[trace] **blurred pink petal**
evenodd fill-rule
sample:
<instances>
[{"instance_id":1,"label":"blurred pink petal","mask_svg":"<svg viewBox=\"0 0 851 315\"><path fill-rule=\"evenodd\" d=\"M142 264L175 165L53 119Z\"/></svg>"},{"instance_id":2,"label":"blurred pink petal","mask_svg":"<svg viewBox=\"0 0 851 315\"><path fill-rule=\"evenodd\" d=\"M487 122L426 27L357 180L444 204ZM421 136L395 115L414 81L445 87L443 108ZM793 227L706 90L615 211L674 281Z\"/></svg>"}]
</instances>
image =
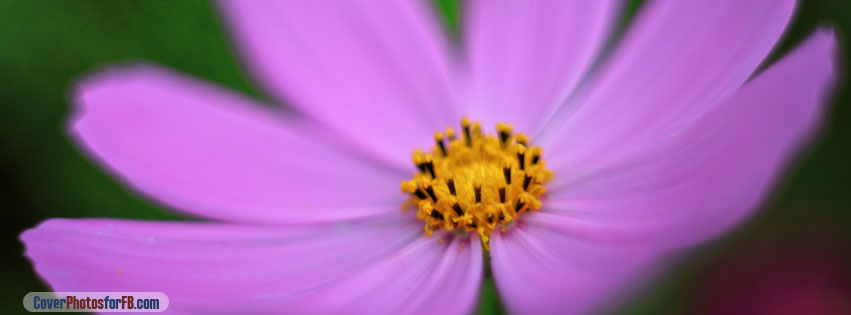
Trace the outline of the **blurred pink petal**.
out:
<instances>
[{"instance_id":1,"label":"blurred pink petal","mask_svg":"<svg viewBox=\"0 0 851 315\"><path fill-rule=\"evenodd\" d=\"M835 64L837 49L833 33L821 29L792 52L717 106L693 124L650 147L611 158L593 171L565 181L553 188L551 198L545 204L547 210L570 218L548 218L540 223L557 226L566 233L592 232L595 228L609 240L619 239L673 246L688 245L716 235L747 217L756 207L804 141L811 137L820 120L822 109L838 69Z\"/></svg>"},{"instance_id":2,"label":"blurred pink petal","mask_svg":"<svg viewBox=\"0 0 851 315\"><path fill-rule=\"evenodd\" d=\"M163 203L183 211L210 218L242 222L269 223L334 220L398 211L404 197L399 194L399 181L406 174L396 174L369 164L321 139L322 131L280 119L254 102L220 88L148 66L137 66L108 70L84 81L76 90L77 109L72 126L73 137L94 157L98 159L133 187Z\"/></svg>"},{"instance_id":3,"label":"blurred pink petal","mask_svg":"<svg viewBox=\"0 0 851 315\"><path fill-rule=\"evenodd\" d=\"M640 279L640 271L646 271L652 260L653 252L639 248L603 246L567 235L532 223L524 221L504 233L495 233L491 241L491 261L494 278L507 309L516 314L585 314L606 299L611 299L630 287L631 283Z\"/></svg>"},{"instance_id":4,"label":"blurred pink petal","mask_svg":"<svg viewBox=\"0 0 851 315\"><path fill-rule=\"evenodd\" d=\"M491 126L500 121L509 121L520 131L531 133L537 131L550 115L562 104L595 59L611 30L617 22L618 1L494 1L478 0L467 2L464 11L467 15L462 25L466 27L464 35L470 66L473 98L470 102L470 116L481 120L485 126Z\"/></svg>"},{"instance_id":5,"label":"blurred pink petal","mask_svg":"<svg viewBox=\"0 0 851 315\"><path fill-rule=\"evenodd\" d=\"M768 237L746 237L744 241L738 241L724 250L723 254L705 263L707 271L703 271L704 277L698 278L695 292L691 294L691 307L707 315L788 315L811 314L851 314L851 269L851 240L847 236L847 225L840 222L819 222L818 229L812 226L794 224L766 233ZM801 210L821 211L821 209L810 208Z\"/></svg>"},{"instance_id":6,"label":"blurred pink petal","mask_svg":"<svg viewBox=\"0 0 851 315\"><path fill-rule=\"evenodd\" d=\"M54 291L158 291L166 293L171 300L169 311L192 313L397 313L401 311L427 311L434 314L461 313L471 310L481 275L481 250L476 241L464 243L449 236L444 244L424 237L415 218L399 215L380 220L307 226L263 227L213 223L162 223L99 219L79 220L52 219L20 236L26 245L26 254L34 263L39 274L50 283Z\"/></svg>"},{"instance_id":7,"label":"blurred pink petal","mask_svg":"<svg viewBox=\"0 0 851 315\"><path fill-rule=\"evenodd\" d=\"M786 27L794 8L795 0L742 0L690 1L671 0L650 2L641 10L624 38L598 75L593 79L584 95L565 108L563 122L547 135L556 138L545 141L554 172L562 174L581 169L615 154L658 141L699 117L723 98L736 91L752 74L772 49Z\"/></svg>"},{"instance_id":8,"label":"blurred pink petal","mask_svg":"<svg viewBox=\"0 0 851 315\"><path fill-rule=\"evenodd\" d=\"M228 1L222 2L222 10L234 31L246 61L264 86L277 98L308 113L349 138L373 150L375 156L405 169L409 166L411 149L431 143L434 129L456 124L459 117L451 92L448 44L434 12L427 1Z\"/></svg>"}]
</instances>

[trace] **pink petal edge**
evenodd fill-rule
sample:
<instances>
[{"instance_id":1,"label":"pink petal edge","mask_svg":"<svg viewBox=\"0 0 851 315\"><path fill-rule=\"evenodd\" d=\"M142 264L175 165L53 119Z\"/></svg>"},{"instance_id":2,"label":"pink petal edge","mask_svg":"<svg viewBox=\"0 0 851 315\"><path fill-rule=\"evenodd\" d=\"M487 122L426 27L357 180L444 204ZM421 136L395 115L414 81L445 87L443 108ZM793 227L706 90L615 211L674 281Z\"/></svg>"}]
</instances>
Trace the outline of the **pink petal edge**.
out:
<instances>
[{"instance_id":1,"label":"pink petal edge","mask_svg":"<svg viewBox=\"0 0 851 315\"><path fill-rule=\"evenodd\" d=\"M452 67L448 44L436 15L426 1L356 1L338 2L286 1L221 1L221 9L249 66L257 76L262 86L284 103L296 107L373 152L376 158L406 170L410 165L410 156L415 148L432 144L432 133L449 125L456 125L460 118L453 95Z\"/></svg>"},{"instance_id":2,"label":"pink petal edge","mask_svg":"<svg viewBox=\"0 0 851 315\"><path fill-rule=\"evenodd\" d=\"M56 291L148 291L163 292L170 297L170 312L203 313L340 313L389 314L401 312L445 314L461 314L471 311L476 297L482 270L481 251L477 240L446 237L442 244L436 237L425 238L417 222L409 217L396 216L379 220L290 227L266 227L213 223L146 222L102 219L53 219L21 234L27 257L34 262L37 272Z\"/></svg>"},{"instance_id":3,"label":"pink petal edge","mask_svg":"<svg viewBox=\"0 0 851 315\"><path fill-rule=\"evenodd\" d=\"M138 65L108 69L88 78L78 85L74 98L76 106L71 125L71 135L88 153L133 188L167 205L192 214L221 220L269 224L336 220L398 211L404 197L399 191L399 183L406 175L378 167L334 147L333 142L319 129L283 119L257 103L221 88L152 66Z\"/></svg>"},{"instance_id":4,"label":"pink petal edge","mask_svg":"<svg viewBox=\"0 0 851 315\"><path fill-rule=\"evenodd\" d=\"M671 135L659 144L612 158L592 171L573 178L568 178L552 189L551 199L545 202L549 216L529 217L530 220L554 226L566 233L608 241L653 244L664 247L677 247L694 244L716 236L745 219L754 212L800 149L815 134L838 72L836 40L831 30L819 30L790 53L691 125Z\"/></svg>"},{"instance_id":5,"label":"pink petal edge","mask_svg":"<svg viewBox=\"0 0 851 315\"><path fill-rule=\"evenodd\" d=\"M491 128L498 122L509 122L519 131L534 135L551 114L563 103L589 69L617 22L617 16L622 6L616 1L495 1L478 0L465 3L464 40L470 66L470 99L467 103L470 117L482 121L485 127Z\"/></svg>"},{"instance_id":6,"label":"pink petal edge","mask_svg":"<svg viewBox=\"0 0 851 315\"><path fill-rule=\"evenodd\" d=\"M692 122L741 87L768 55L781 36L795 9L795 0L736 0L694 1L662 0L647 3L640 11L622 41L583 91L555 117L540 142L549 156L553 170L559 174L583 170L610 157L655 143Z\"/></svg>"},{"instance_id":7,"label":"pink petal edge","mask_svg":"<svg viewBox=\"0 0 851 315\"><path fill-rule=\"evenodd\" d=\"M546 227L520 222L503 233L494 233L491 242L491 262L496 285L503 302L512 314L587 314L598 310L604 300L610 306L633 287L639 285L650 275L649 270L661 262L653 260L658 253L637 247L619 247L602 245L572 237Z\"/></svg>"}]
</instances>

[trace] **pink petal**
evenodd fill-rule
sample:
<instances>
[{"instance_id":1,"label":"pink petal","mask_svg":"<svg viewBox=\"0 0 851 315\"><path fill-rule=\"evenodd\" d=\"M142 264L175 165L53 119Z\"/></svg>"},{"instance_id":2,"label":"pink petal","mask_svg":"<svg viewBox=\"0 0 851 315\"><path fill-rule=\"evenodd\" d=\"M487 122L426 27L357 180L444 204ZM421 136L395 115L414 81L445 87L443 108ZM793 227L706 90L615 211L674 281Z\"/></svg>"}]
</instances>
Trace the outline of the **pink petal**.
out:
<instances>
[{"instance_id":1,"label":"pink petal","mask_svg":"<svg viewBox=\"0 0 851 315\"><path fill-rule=\"evenodd\" d=\"M646 271L653 266L653 253L637 248L604 246L568 236L541 226L520 222L504 233L495 233L490 243L492 268L498 291L508 309L515 314L586 314L597 308L604 301L610 305L631 286L639 284L642 274L638 271Z\"/></svg>"},{"instance_id":2,"label":"pink petal","mask_svg":"<svg viewBox=\"0 0 851 315\"><path fill-rule=\"evenodd\" d=\"M555 161L554 170L582 168L605 157L627 151L654 141L683 127L707 111L719 101L732 93L744 83L765 58L780 37L794 10L795 0L740 0L694 1L669 0L650 2L642 11L598 76L589 83L589 89L562 113L566 118L553 120L563 123L548 133L554 138L544 140Z\"/></svg>"},{"instance_id":3,"label":"pink petal","mask_svg":"<svg viewBox=\"0 0 851 315\"><path fill-rule=\"evenodd\" d=\"M746 218L758 205L804 142L810 138L818 125L823 108L836 75L836 43L832 32L822 30L817 32L795 50L690 126L661 140L659 144L614 157L587 171L568 176L554 186L552 198L545 203L550 211L567 218L550 218L543 220L567 233L584 233L588 236L635 243L643 241L674 246L694 243L716 235ZM606 236L593 235L600 233L610 234Z\"/></svg>"},{"instance_id":4,"label":"pink petal","mask_svg":"<svg viewBox=\"0 0 851 315\"><path fill-rule=\"evenodd\" d=\"M474 94L470 104L471 117L482 120L486 126L491 126L499 120L515 124L517 130L531 133L537 131L541 125L566 98L589 68L617 20L617 1L495 1L477 0L468 2L466 8L467 18L462 25L466 26L464 35L468 50Z\"/></svg>"},{"instance_id":5,"label":"pink petal","mask_svg":"<svg viewBox=\"0 0 851 315\"><path fill-rule=\"evenodd\" d=\"M53 219L21 235L26 247L26 255L34 262L36 270L56 291L161 291L170 297L170 311L192 313L396 313L401 312L462 313L471 309L476 296L481 275L481 250L476 240L445 236L446 242L424 237L418 222L410 216L395 215L381 220L300 226L269 227L210 223L147 222L97 219L79 220Z\"/></svg>"},{"instance_id":6,"label":"pink petal","mask_svg":"<svg viewBox=\"0 0 851 315\"><path fill-rule=\"evenodd\" d=\"M151 67L136 66L108 70L85 80L75 91L76 109L71 128L72 136L92 155L134 188L164 204L193 214L217 219L266 223L333 220L398 211L404 199L399 190L399 182L406 176L370 165L348 152L332 148L330 139L311 126L281 119L281 115L265 110L257 103L214 86Z\"/></svg>"},{"instance_id":7,"label":"pink petal","mask_svg":"<svg viewBox=\"0 0 851 315\"><path fill-rule=\"evenodd\" d=\"M435 13L426 1L348 1L344 2L312 1L224 1L221 7L235 33L239 46L250 66L261 82L274 96L306 112L375 152L376 156L404 167L410 167L410 156L414 149L432 142L432 133L451 124L456 125L460 117L455 111L453 98L450 92L448 47Z\"/></svg>"}]
</instances>

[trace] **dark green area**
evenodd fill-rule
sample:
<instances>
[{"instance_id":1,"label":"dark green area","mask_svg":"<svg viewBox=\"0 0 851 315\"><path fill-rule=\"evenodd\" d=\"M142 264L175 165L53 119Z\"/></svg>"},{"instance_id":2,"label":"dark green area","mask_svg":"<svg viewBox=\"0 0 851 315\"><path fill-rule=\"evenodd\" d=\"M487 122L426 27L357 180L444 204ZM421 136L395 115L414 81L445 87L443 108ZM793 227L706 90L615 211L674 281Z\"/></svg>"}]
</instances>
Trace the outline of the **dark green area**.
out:
<instances>
[{"instance_id":1,"label":"dark green area","mask_svg":"<svg viewBox=\"0 0 851 315\"><path fill-rule=\"evenodd\" d=\"M434 0L433 2L439 15L451 37L457 40L460 38L460 28L461 16L463 13L462 3L454 0Z\"/></svg>"},{"instance_id":2,"label":"dark green area","mask_svg":"<svg viewBox=\"0 0 851 315\"><path fill-rule=\"evenodd\" d=\"M69 109L67 96L73 82L90 71L106 65L139 60L157 63L262 98L245 74L230 44L227 32L211 3L199 1L28 1L0 1L0 132L0 177L3 185L0 194L6 217L2 223L0 312L16 313L21 311L21 298L26 292L46 290L22 254L22 248L17 239L19 232L51 217L109 217L143 219L181 219L176 215L147 201L121 185L78 151L69 141L64 130ZM800 239L830 231L832 238L851 238L851 184L851 119L849 105L851 95L843 80L821 136L788 174L774 196L759 216L734 233L697 251L619 311L634 314L676 314L697 313L704 287L724 262L739 259L742 249L790 239ZM789 31L774 55L774 60L798 43L818 25L835 25L843 45L851 41L851 2L843 0L808 0L803 2ZM457 38L464 6L452 0L437 0L436 5L449 30ZM488 278L483 285L479 311L484 314L500 314L502 310L493 282ZM843 50L843 73L849 73L847 51ZM640 11L639 1L631 1L630 12ZM851 252L844 242L838 251Z\"/></svg>"}]
</instances>

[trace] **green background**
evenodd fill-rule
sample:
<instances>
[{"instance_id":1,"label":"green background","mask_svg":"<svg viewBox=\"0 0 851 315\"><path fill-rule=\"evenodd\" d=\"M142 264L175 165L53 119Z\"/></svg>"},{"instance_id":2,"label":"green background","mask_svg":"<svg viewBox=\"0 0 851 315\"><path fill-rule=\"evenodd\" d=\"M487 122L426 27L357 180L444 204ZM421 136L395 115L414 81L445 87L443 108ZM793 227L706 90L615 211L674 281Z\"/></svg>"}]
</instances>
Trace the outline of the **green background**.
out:
<instances>
[{"instance_id":1,"label":"green background","mask_svg":"<svg viewBox=\"0 0 851 315\"><path fill-rule=\"evenodd\" d=\"M72 83L92 69L128 60L149 60L263 98L243 70L221 21L211 3L198 1L6 1L0 1L0 150L0 198L6 217L2 221L0 314L22 312L21 300L26 292L47 290L22 254L23 249L17 238L20 232L49 217L106 217L144 219L182 219L176 215L157 207L121 186L71 144L63 131L69 110L67 94ZM730 302L747 304L753 299L765 299L758 286L748 286L766 279L780 283L771 287L792 290L791 298L767 301L777 306L810 293L794 291L806 289L805 280L779 281L802 272L801 279L811 279L825 273L829 280L819 301L851 311L851 278L847 270L830 266L851 266L847 253L851 253L851 189L851 133L849 90L842 79L822 133L788 173L772 198L757 216L735 232L696 250L640 293L611 307L612 312L641 314L674 313L712 313L712 305ZM790 28L771 60L789 50L819 25L832 25L838 30L841 46L850 42L851 0L810 0L802 2ZM503 312L493 285L489 280L483 287L479 311L487 314ZM447 21L448 29L457 36L458 12L464 7L453 1L438 1L435 7ZM810 264L782 265L796 259L814 259ZM725 280L738 273L753 276L744 280ZM843 50L843 73L848 73L848 54ZM633 1L629 11L641 10L641 1Z\"/></svg>"}]
</instances>

